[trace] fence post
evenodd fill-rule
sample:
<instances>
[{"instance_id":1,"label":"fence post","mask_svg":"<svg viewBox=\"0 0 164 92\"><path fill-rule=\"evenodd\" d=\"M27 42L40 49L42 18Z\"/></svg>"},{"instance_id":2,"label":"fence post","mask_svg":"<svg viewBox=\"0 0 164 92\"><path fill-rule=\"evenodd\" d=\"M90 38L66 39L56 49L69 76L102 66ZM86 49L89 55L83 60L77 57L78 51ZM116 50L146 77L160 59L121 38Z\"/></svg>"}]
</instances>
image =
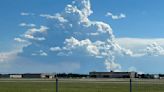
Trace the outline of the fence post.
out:
<instances>
[{"instance_id":1,"label":"fence post","mask_svg":"<svg viewBox=\"0 0 164 92\"><path fill-rule=\"evenodd\" d=\"M132 79L130 77L130 92L132 92Z\"/></svg>"},{"instance_id":2,"label":"fence post","mask_svg":"<svg viewBox=\"0 0 164 92\"><path fill-rule=\"evenodd\" d=\"M58 78L56 78L56 92L58 92Z\"/></svg>"}]
</instances>

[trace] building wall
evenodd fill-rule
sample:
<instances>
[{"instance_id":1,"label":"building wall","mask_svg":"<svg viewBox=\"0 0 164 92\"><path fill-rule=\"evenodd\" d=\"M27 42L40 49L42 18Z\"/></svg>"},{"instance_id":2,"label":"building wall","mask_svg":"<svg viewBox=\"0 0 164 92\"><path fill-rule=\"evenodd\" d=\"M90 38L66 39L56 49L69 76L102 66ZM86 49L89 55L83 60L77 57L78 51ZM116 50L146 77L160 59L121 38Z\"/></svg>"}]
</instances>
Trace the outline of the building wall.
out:
<instances>
[{"instance_id":1,"label":"building wall","mask_svg":"<svg viewBox=\"0 0 164 92\"><path fill-rule=\"evenodd\" d=\"M45 78L52 79L56 76L53 74L41 74L41 78Z\"/></svg>"},{"instance_id":2,"label":"building wall","mask_svg":"<svg viewBox=\"0 0 164 92\"><path fill-rule=\"evenodd\" d=\"M10 75L8 74L0 74L0 78L10 78Z\"/></svg>"},{"instance_id":3,"label":"building wall","mask_svg":"<svg viewBox=\"0 0 164 92\"><path fill-rule=\"evenodd\" d=\"M41 74L23 74L22 77L25 78L41 78Z\"/></svg>"},{"instance_id":4,"label":"building wall","mask_svg":"<svg viewBox=\"0 0 164 92\"><path fill-rule=\"evenodd\" d=\"M89 73L90 77L95 78L131 78L129 77L134 78L135 78L136 74L135 72L91 72Z\"/></svg>"},{"instance_id":5,"label":"building wall","mask_svg":"<svg viewBox=\"0 0 164 92\"><path fill-rule=\"evenodd\" d=\"M22 75L10 75L10 78L22 78Z\"/></svg>"}]
</instances>

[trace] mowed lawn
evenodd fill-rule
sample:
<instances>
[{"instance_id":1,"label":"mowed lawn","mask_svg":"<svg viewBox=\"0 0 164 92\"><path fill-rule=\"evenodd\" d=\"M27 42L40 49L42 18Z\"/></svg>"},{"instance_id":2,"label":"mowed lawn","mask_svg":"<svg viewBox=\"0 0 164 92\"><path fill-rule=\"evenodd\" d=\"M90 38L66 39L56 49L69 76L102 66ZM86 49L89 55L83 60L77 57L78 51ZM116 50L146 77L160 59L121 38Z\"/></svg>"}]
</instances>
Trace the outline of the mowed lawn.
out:
<instances>
[{"instance_id":1,"label":"mowed lawn","mask_svg":"<svg viewBox=\"0 0 164 92\"><path fill-rule=\"evenodd\" d=\"M93 83L95 82L91 83L85 83L81 82L83 83L61 83L59 89L60 87L59 92L129 92L129 87L128 89L129 85L126 83Z\"/></svg>"},{"instance_id":2,"label":"mowed lawn","mask_svg":"<svg viewBox=\"0 0 164 92\"><path fill-rule=\"evenodd\" d=\"M101 80L97 81L83 80L59 80L59 92L129 92L129 81L113 81L107 80L109 81ZM0 80L0 92L56 92L55 89L56 91L55 83L56 85L55 80ZM133 89L132 92L164 92L164 83L162 82L155 81L151 82L147 81L145 82L139 81L141 82L134 82L132 88Z\"/></svg>"},{"instance_id":3,"label":"mowed lawn","mask_svg":"<svg viewBox=\"0 0 164 92\"><path fill-rule=\"evenodd\" d=\"M52 82L21 82L17 81L19 82L0 82L0 92L55 92L55 86L53 85L56 85Z\"/></svg>"},{"instance_id":4,"label":"mowed lawn","mask_svg":"<svg viewBox=\"0 0 164 92\"><path fill-rule=\"evenodd\" d=\"M102 80L104 81L92 81L86 82L88 81L82 82L84 81L80 82L62 82L60 83L59 92L130 92L130 84L128 80L123 81L121 80L122 81L117 80L113 81L106 81ZM136 81L138 82L133 82L132 85L132 92L164 92L164 80L163 82L155 81Z\"/></svg>"}]
</instances>

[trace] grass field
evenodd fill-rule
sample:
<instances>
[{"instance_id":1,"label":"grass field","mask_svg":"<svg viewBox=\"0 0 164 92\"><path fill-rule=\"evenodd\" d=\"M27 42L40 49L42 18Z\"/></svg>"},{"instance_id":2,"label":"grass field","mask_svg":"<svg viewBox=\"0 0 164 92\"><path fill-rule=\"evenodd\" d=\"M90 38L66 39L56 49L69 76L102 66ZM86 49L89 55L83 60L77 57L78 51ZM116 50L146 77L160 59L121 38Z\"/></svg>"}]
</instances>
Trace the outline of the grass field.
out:
<instances>
[{"instance_id":1,"label":"grass field","mask_svg":"<svg viewBox=\"0 0 164 92\"><path fill-rule=\"evenodd\" d=\"M77 80L65 79L60 79L59 82L59 92L129 92L129 80L119 79L106 80L106 79L93 80L75 79ZM34 79L28 80L30 79L24 80L14 80L8 79L2 80L1 78L0 83L0 92L55 92L55 80L48 80ZM164 92L164 81L158 80L138 80L133 82L133 92Z\"/></svg>"}]
</instances>

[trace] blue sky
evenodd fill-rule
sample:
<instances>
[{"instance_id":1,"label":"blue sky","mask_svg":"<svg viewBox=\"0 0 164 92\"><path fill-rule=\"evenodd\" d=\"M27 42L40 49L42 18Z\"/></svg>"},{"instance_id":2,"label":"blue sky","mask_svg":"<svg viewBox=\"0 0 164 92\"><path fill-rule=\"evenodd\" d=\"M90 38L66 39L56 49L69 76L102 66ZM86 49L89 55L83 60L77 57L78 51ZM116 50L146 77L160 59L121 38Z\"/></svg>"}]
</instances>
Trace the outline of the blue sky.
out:
<instances>
[{"instance_id":1,"label":"blue sky","mask_svg":"<svg viewBox=\"0 0 164 92\"><path fill-rule=\"evenodd\" d=\"M164 57L164 33L163 31L164 27L164 23L163 0L154 1L152 0L126 0L122 1L116 0L106 0L100 1L88 0L80 0L73 4L72 1L74 0L43 0L37 1L31 0L25 1L19 0L15 1L7 0L3 0L0 4L1 17L0 26L1 30L0 31L0 46L0 73L38 72L64 72L87 73L90 71L108 71L112 70L121 71L135 71L147 73L164 73L163 67L164 63L163 61ZM103 48L97 44L96 41L100 41L107 44L106 48L101 49L99 48ZM77 10L75 14L72 10L65 10L65 6L66 8L71 9L68 4L73 6L73 10ZM108 45L111 48L107 48ZM109 55L105 55L105 53Z\"/></svg>"}]
</instances>

